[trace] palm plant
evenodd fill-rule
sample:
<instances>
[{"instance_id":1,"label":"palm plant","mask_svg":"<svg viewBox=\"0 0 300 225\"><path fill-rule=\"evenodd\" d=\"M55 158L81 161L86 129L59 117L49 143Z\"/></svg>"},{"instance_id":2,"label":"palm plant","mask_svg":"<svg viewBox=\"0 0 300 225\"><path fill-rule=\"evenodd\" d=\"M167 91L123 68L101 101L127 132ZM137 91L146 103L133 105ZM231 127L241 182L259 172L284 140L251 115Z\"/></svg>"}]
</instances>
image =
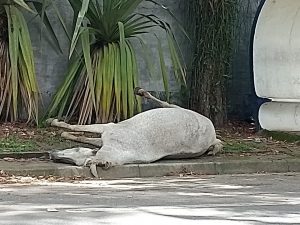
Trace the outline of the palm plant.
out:
<instances>
[{"instance_id":1,"label":"palm plant","mask_svg":"<svg viewBox=\"0 0 300 225\"><path fill-rule=\"evenodd\" d=\"M0 3L0 118L5 120L18 121L21 116L27 118L27 122L38 122L38 104L39 94L35 71L34 59L28 27L23 14L24 10L37 14L44 14L43 0L30 1L18 0L1 0ZM48 21L48 18L43 16L43 20Z\"/></svg>"},{"instance_id":2,"label":"palm plant","mask_svg":"<svg viewBox=\"0 0 300 225\"><path fill-rule=\"evenodd\" d=\"M155 27L163 29L166 33L170 55L174 69L174 74L179 82L185 82L185 71L180 59L178 52L178 45L169 25L154 15L147 15L134 12L143 0L68 0L74 11L75 18L74 23L74 29L71 42L70 53L71 62L64 82L55 96L48 112L48 117L53 116L63 117L67 120L76 117L79 124L99 123L103 123L125 119L132 116L137 112L141 110L141 103L135 98L134 89L138 85L139 75L136 57L136 51L133 46L131 40L137 38L147 53L147 46L140 35L149 33L149 29ZM152 36L157 38L160 66L165 89L167 94L169 93L167 71L161 42L157 36ZM149 56L146 55L145 59L149 70L152 71ZM157 5L155 1L147 1Z\"/></svg>"}]
</instances>

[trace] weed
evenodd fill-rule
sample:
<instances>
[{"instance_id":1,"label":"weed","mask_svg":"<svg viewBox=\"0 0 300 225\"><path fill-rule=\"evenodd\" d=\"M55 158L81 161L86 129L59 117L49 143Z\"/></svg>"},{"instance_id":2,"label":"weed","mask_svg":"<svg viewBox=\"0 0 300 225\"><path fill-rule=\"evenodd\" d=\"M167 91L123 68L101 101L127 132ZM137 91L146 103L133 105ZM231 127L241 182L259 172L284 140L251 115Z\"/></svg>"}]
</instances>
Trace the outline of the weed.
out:
<instances>
[{"instance_id":1,"label":"weed","mask_svg":"<svg viewBox=\"0 0 300 225\"><path fill-rule=\"evenodd\" d=\"M13 136L9 136L5 138L0 138L0 152L18 152L31 151L35 151L37 150L37 146L35 142L29 139L28 140L17 138L19 137Z\"/></svg>"},{"instance_id":2,"label":"weed","mask_svg":"<svg viewBox=\"0 0 300 225\"><path fill-rule=\"evenodd\" d=\"M290 143L299 142L300 140L300 135L295 133L278 132L272 131L268 131L264 130L263 133L265 135L268 137L272 137L274 140L283 141Z\"/></svg>"},{"instance_id":3,"label":"weed","mask_svg":"<svg viewBox=\"0 0 300 225\"><path fill-rule=\"evenodd\" d=\"M251 152L255 150L259 149L263 146L262 145L261 143L249 142L244 142L236 140L237 141L232 140L234 141L226 142L226 144L224 146L224 152L230 153L247 152Z\"/></svg>"}]
</instances>

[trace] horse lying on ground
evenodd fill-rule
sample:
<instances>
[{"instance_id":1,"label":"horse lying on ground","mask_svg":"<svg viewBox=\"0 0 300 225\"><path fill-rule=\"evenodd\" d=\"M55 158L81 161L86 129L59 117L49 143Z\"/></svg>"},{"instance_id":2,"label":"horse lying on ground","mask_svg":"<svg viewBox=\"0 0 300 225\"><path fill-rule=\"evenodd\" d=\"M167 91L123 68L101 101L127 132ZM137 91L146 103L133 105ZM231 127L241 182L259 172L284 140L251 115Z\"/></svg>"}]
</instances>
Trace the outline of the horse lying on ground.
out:
<instances>
[{"instance_id":1,"label":"horse lying on ground","mask_svg":"<svg viewBox=\"0 0 300 225\"><path fill-rule=\"evenodd\" d=\"M78 166L85 166L90 165L91 171L94 176L98 177L96 166L103 166L108 169L110 166L138 163L150 163L163 158L181 159L198 157L206 153L214 155L222 149L221 141L217 139L214 127L211 121L207 118L193 111L182 108L162 101L154 97L148 92L138 87L135 91L136 94L146 98L151 99L159 104L163 108L159 108L146 111L124 121L117 123L82 125L71 125L51 118L47 121L53 126L64 128L76 132L89 132L99 134L99 137L95 138L76 136L74 132L63 132L62 137L74 141L91 144L99 148L94 149L86 148L73 148L60 151L55 151L51 153L51 158L55 161L59 161L74 164Z\"/></svg>"}]
</instances>

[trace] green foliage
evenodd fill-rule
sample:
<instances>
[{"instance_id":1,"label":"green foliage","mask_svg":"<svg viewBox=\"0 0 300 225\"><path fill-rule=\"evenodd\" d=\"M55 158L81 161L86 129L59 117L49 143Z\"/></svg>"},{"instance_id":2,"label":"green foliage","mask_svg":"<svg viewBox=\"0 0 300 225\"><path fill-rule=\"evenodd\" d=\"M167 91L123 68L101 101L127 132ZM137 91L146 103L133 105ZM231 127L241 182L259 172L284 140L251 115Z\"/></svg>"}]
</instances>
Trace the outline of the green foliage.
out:
<instances>
[{"instance_id":1,"label":"green foliage","mask_svg":"<svg viewBox=\"0 0 300 225\"><path fill-rule=\"evenodd\" d=\"M47 151L55 149L64 149L68 148L77 147L82 144L66 140L59 135L59 133L54 130L47 128L43 128L35 129L29 127L28 130L21 130L17 128L14 133L10 133L7 137L0 137L0 153L21 152L26 152Z\"/></svg>"},{"instance_id":2,"label":"green foliage","mask_svg":"<svg viewBox=\"0 0 300 225\"><path fill-rule=\"evenodd\" d=\"M170 53L174 68L174 72L179 82L185 82L185 71L177 54L178 46L170 27L167 23L153 15L147 15L134 12L137 7L144 0L68 0L74 11L74 23L73 34L71 39L70 56L71 61L70 66L63 84L55 96L48 113L48 117L58 116L67 119L76 117L76 121L80 124L99 123L103 123L125 119L132 116L137 112L141 110L141 104L134 94L134 88L138 86L139 76L136 58L136 52L130 41L133 38L137 38L140 42L145 54L146 63L150 72L153 71L152 64L149 60L148 49L140 34L150 34L150 28L157 27L163 29L166 33L166 39L168 40ZM168 78L167 71L160 41L158 41L158 47L160 62L160 66L166 91L168 91ZM155 1L147 1L158 5ZM172 15L168 9L166 10Z\"/></svg>"},{"instance_id":3,"label":"green foliage","mask_svg":"<svg viewBox=\"0 0 300 225\"><path fill-rule=\"evenodd\" d=\"M263 130L262 132L265 136L270 137L271 137L275 140L288 142L289 143L300 142L300 133L286 132L281 132L271 131Z\"/></svg>"},{"instance_id":4,"label":"green foliage","mask_svg":"<svg viewBox=\"0 0 300 225\"><path fill-rule=\"evenodd\" d=\"M45 13L44 4L45 0L26 1L22 0L5 0L0 2L0 85L0 118L5 120L16 121L23 117L27 119L27 122L33 122L38 123L39 116L38 109L39 90L36 78L33 52L31 44L30 36L27 25L23 15L24 10L41 15L41 20L46 22L45 24L50 31L52 37L56 37Z\"/></svg>"},{"instance_id":5,"label":"green foliage","mask_svg":"<svg viewBox=\"0 0 300 225\"><path fill-rule=\"evenodd\" d=\"M231 144L226 143L224 147L224 152L230 153L241 152L248 152L252 150L253 149L249 146L243 143L229 143Z\"/></svg>"},{"instance_id":6,"label":"green foliage","mask_svg":"<svg viewBox=\"0 0 300 225\"><path fill-rule=\"evenodd\" d=\"M8 136L10 137L0 139L0 153L3 152L21 152L36 151L37 147L35 142L30 140L30 139L28 140L20 139L14 136Z\"/></svg>"},{"instance_id":7,"label":"green foliage","mask_svg":"<svg viewBox=\"0 0 300 225\"><path fill-rule=\"evenodd\" d=\"M0 4L1 11L0 18L0 23L4 26L1 31L0 46L0 63L1 67L0 72L0 82L3 86L0 91L0 117L14 121L18 120L20 115L25 111L28 122L32 120L36 122L38 121L38 89L35 74L35 68L33 58L33 53L28 28L22 13L18 7L22 7L29 10L29 6L23 1L10 1L13 3L6 5Z\"/></svg>"},{"instance_id":8,"label":"green foliage","mask_svg":"<svg viewBox=\"0 0 300 225\"><path fill-rule=\"evenodd\" d=\"M236 140L230 140L232 141L227 141L224 146L224 152L229 153L237 153L252 152L256 150L260 149L264 146L263 145L262 143L249 142Z\"/></svg>"}]
</instances>

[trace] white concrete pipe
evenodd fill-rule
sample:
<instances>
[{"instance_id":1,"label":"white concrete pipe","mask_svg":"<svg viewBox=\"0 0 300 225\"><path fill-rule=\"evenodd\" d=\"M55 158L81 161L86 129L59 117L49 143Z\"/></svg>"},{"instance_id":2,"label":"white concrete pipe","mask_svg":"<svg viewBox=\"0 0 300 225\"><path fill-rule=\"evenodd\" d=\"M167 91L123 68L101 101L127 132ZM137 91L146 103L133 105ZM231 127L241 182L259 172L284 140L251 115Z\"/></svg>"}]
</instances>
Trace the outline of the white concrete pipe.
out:
<instances>
[{"instance_id":1,"label":"white concrete pipe","mask_svg":"<svg viewBox=\"0 0 300 225\"><path fill-rule=\"evenodd\" d=\"M280 131L300 131L300 0L267 0L262 3L263 5L258 17L255 29L253 44L253 66L255 90L257 95L262 98L267 98L273 101L262 105L259 112L259 120L262 128L269 130Z\"/></svg>"}]
</instances>

